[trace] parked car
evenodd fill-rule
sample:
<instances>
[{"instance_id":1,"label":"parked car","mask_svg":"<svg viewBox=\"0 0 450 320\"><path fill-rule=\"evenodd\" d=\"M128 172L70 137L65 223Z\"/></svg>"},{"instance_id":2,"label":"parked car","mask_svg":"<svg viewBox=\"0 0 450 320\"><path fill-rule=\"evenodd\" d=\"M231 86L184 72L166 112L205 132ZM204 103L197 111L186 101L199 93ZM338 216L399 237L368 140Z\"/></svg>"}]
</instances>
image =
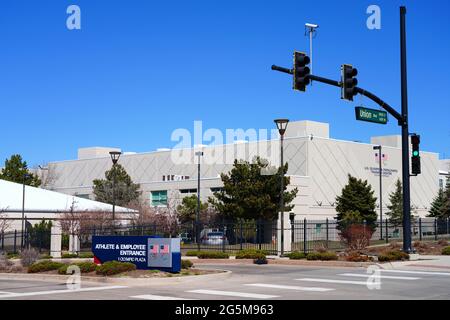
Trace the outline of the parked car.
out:
<instances>
[{"instance_id":1,"label":"parked car","mask_svg":"<svg viewBox=\"0 0 450 320\"><path fill-rule=\"evenodd\" d=\"M187 244L192 243L193 239L191 235L192 234L186 233L182 233L178 235L181 240L182 245L183 244Z\"/></svg>"},{"instance_id":2,"label":"parked car","mask_svg":"<svg viewBox=\"0 0 450 320\"><path fill-rule=\"evenodd\" d=\"M215 231L213 232L209 232L201 238L201 244L208 245L228 245L228 240L224 233L224 232L219 231Z\"/></svg>"}]
</instances>

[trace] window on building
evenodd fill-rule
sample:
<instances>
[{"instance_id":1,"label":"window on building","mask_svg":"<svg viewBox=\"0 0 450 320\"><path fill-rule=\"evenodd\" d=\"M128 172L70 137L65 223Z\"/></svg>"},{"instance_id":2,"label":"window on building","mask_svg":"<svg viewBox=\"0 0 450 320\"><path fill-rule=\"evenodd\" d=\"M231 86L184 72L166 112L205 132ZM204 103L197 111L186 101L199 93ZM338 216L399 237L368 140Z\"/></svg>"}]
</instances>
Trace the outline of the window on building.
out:
<instances>
[{"instance_id":1,"label":"window on building","mask_svg":"<svg viewBox=\"0 0 450 320\"><path fill-rule=\"evenodd\" d=\"M182 194L192 194L197 193L197 189L181 189L180 192Z\"/></svg>"},{"instance_id":2,"label":"window on building","mask_svg":"<svg viewBox=\"0 0 450 320\"><path fill-rule=\"evenodd\" d=\"M154 206L167 206L167 191L165 190L161 191L152 191L151 194L151 205Z\"/></svg>"},{"instance_id":3,"label":"window on building","mask_svg":"<svg viewBox=\"0 0 450 320\"><path fill-rule=\"evenodd\" d=\"M77 197L86 199L90 199L89 194L76 194L75 196Z\"/></svg>"},{"instance_id":4,"label":"window on building","mask_svg":"<svg viewBox=\"0 0 450 320\"><path fill-rule=\"evenodd\" d=\"M223 188L221 187L214 187L210 189L212 193L213 192L219 192L223 190Z\"/></svg>"}]
</instances>

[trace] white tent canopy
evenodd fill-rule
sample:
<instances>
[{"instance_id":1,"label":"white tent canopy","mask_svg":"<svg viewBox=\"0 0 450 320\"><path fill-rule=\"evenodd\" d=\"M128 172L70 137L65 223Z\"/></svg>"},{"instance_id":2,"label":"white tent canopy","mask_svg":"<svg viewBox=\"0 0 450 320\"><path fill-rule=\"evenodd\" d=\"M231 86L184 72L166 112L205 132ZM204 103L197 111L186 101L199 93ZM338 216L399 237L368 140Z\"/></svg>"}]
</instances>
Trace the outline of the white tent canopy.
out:
<instances>
[{"instance_id":1,"label":"white tent canopy","mask_svg":"<svg viewBox=\"0 0 450 320\"><path fill-rule=\"evenodd\" d=\"M112 211L112 205L100 202L69 195L29 186L25 186L25 210L27 218L56 218L57 212L66 211L70 211L73 204L74 211ZM23 204L23 185L3 180L0 179L0 212L3 211L6 213L6 217L17 218L21 217L21 213ZM124 207L116 206L115 211L118 213L135 213L136 211ZM9 211L20 211L18 212L7 212Z\"/></svg>"}]
</instances>

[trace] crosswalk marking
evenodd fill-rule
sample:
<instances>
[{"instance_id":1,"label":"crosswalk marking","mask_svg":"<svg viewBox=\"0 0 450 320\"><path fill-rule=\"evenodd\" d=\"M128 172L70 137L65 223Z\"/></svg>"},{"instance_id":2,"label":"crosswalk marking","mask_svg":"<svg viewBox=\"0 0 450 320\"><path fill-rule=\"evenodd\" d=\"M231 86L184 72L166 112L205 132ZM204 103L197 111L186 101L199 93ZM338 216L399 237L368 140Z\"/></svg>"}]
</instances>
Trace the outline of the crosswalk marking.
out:
<instances>
[{"instance_id":1,"label":"crosswalk marking","mask_svg":"<svg viewBox=\"0 0 450 320\"><path fill-rule=\"evenodd\" d=\"M41 291L35 292L15 293L11 293L4 295L0 295L0 299L22 297L30 296L43 295L59 294L68 293L84 292L93 291L108 290L115 289L126 288L126 286L106 286L104 287L94 287L86 288L61 290L57 290Z\"/></svg>"},{"instance_id":2,"label":"crosswalk marking","mask_svg":"<svg viewBox=\"0 0 450 320\"><path fill-rule=\"evenodd\" d=\"M246 284L246 286L250 286L266 288L282 289L291 290L304 291L325 292L330 291L334 291L335 289L328 288L312 287L308 287L292 286L284 285L266 284L260 283L256 283L254 284Z\"/></svg>"},{"instance_id":3,"label":"crosswalk marking","mask_svg":"<svg viewBox=\"0 0 450 320\"><path fill-rule=\"evenodd\" d=\"M386 272L397 273L414 274L431 275L435 275L450 276L450 273L441 272L437 272L419 271L399 270L383 269L379 269L380 272Z\"/></svg>"},{"instance_id":4,"label":"crosswalk marking","mask_svg":"<svg viewBox=\"0 0 450 320\"><path fill-rule=\"evenodd\" d=\"M342 280L326 279L306 278L303 278L299 279L294 279L298 281L316 282L327 283L346 284L363 285L367 286L368 282L366 281L350 281ZM369 283L372 285L381 284L379 283Z\"/></svg>"},{"instance_id":5,"label":"crosswalk marking","mask_svg":"<svg viewBox=\"0 0 450 320\"><path fill-rule=\"evenodd\" d=\"M187 291L185 292L211 295L228 296L239 297L248 298L261 299L265 299L276 298L280 296L272 295L258 294L254 293L238 292L229 291L209 290L190 290L192 291Z\"/></svg>"},{"instance_id":6,"label":"crosswalk marking","mask_svg":"<svg viewBox=\"0 0 450 320\"><path fill-rule=\"evenodd\" d=\"M178 298L180 297L167 296L153 295L147 294L149 295L144 295L130 296L130 298L140 299L151 300L194 300L196 299Z\"/></svg>"},{"instance_id":7,"label":"crosswalk marking","mask_svg":"<svg viewBox=\"0 0 450 320\"><path fill-rule=\"evenodd\" d=\"M412 277L394 276L380 275L379 278L382 279L388 279L407 280L417 280L422 279L417 277ZM374 277L374 275L372 274L357 274L349 273L345 273L343 274L339 274L339 276L356 277L368 278L369 277Z\"/></svg>"}]
</instances>

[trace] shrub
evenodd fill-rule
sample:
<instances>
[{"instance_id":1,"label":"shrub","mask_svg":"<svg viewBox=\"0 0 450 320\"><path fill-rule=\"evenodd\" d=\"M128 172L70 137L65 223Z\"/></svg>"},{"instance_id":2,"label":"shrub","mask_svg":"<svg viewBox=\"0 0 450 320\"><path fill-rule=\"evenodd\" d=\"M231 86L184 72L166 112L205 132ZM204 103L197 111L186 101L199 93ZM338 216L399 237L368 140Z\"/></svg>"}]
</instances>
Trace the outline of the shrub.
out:
<instances>
[{"instance_id":1,"label":"shrub","mask_svg":"<svg viewBox=\"0 0 450 320\"><path fill-rule=\"evenodd\" d=\"M448 246L449 243L448 240L444 239L440 239L438 242L439 245L444 246Z\"/></svg>"},{"instance_id":2,"label":"shrub","mask_svg":"<svg viewBox=\"0 0 450 320\"><path fill-rule=\"evenodd\" d=\"M36 262L40 257L40 255L38 251L32 248L33 249L26 249L21 252L20 257L21 262L22 266L27 267L28 267Z\"/></svg>"},{"instance_id":3,"label":"shrub","mask_svg":"<svg viewBox=\"0 0 450 320\"><path fill-rule=\"evenodd\" d=\"M315 252L307 254L306 259L309 260L318 260L323 261L338 260L338 256L335 253L331 252Z\"/></svg>"},{"instance_id":4,"label":"shrub","mask_svg":"<svg viewBox=\"0 0 450 320\"><path fill-rule=\"evenodd\" d=\"M36 273L57 270L63 266L65 264L58 262L51 261L49 260L45 260L43 261L37 262L33 264L28 267L28 273Z\"/></svg>"},{"instance_id":5,"label":"shrub","mask_svg":"<svg viewBox=\"0 0 450 320\"><path fill-rule=\"evenodd\" d=\"M287 257L292 260L298 260L305 259L306 257L306 256L303 252L295 251L293 252L292 252L288 254L286 254L286 258Z\"/></svg>"},{"instance_id":6,"label":"shrub","mask_svg":"<svg viewBox=\"0 0 450 320\"><path fill-rule=\"evenodd\" d=\"M89 273L95 271L97 266L95 263L89 262L78 262L80 263L70 264L79 267L81 273ZM70 265L68 264L66 264L64 265L58 269L58 273L61 274L67 274L67 270Z\"/></svg>"},{"instance_id":7,"label":"shrub","mask_svg":"<svg viewBox=\"0 0 450 320\"><path fill-rule=\"evenodd\" d=\"M268 252L264 250L250 249L240 250L236 255L236 259L256 259L265 258L268 253Z\"/></svg>"},{"instance_id":8,"label":"shrub","mask_svg":"<svg viewBox=\"0 0 450 320\"><path fill-rule=\"evenodd\" d=\"M370 240L372 236L374 231L370 227L360 224L354 223L356 224L351 224L347 226L340 232L340 236L346 246L350 250L362 250L366 248L370 244Z\"/></svg>"},{"instance_id":9,"label":"shrub","mask_svg":"<svg viewBox=\"0 0 450 320\"><path fill-rule=\"evenodd\" d=\"M67 259L74 258L78 258L78 254L74 253L64 253L66 254L62 254L62 258Z\"/></svg>"},{"instance_id":10,"label":"shrub","mask_svg":"<svg viewBox=\"0 0 450 320\"><path fill-rule=\"evenodd\" d=\"M198 258L201 259L228 259L230 254L222 252L218 251L206 251L204 252L199 252L198 254Z\"/></svg>"},{"instance_id":11,"label":"shrub","mask_svg":"<svg viewBox=\"0 0 450 320\"><path fill-rule=\"evenodd\" d=\"M7 254L8 259L15 259L20 258L20 255L17 253L10 253L12 252L8 253Z\"/></svg>"},{"instance_id":12,"label":"shrub","mask_svg":"<svg viewBox=\"0 0 450 320\"><path fill-rule=\"evenodd\" d=\"M450 255L450 246L443 248L442 251L442 255Z\"/></svg>"},{"instance_id":13,"label":"shrub","mask_svg":"<svg viewBox=\"0 0 450 320\"><path fill-rule=\"evenodd\" d=\"M93 258L94 256L95 255L91 252L86 252L82 253L79 253L78 257L81 258Z\"/></svg>"},{"instance_id":14,"label":"shrub","mask_svg":"<svg viewBox=\"0 0 450 320\"><path fill-rule=\"evenodd\" d=\"M260 257L253 260L254 265L255 264L260 265L268 264L268 262L265 256L261 257L263 256Z\"/></svg>"},{"instance_id":15,"label":"shrub","mask_svg":"<svg viewBox=\"0 0 450 320\"><path fill-rule=\"evenodd\" d=\"M13 264L8 258L8 256L4 254L0 254L0 271L9 271Z\"/></svg>"},{"instance_id":16,"label":"shrub","mask_svg":"<svg viewBox=\"0 0 450 320\"><path fill-rule=\"evenodd\" d=\"M125 272L136 270L136 265L127 262L109 261L108 261L96 267L96 273L100 275L107 276L118 274Z\"/></svg>"},{"instance_id":17,"label":"shrub","mask_svg":"<svg viewBox=\"0 0 450 320\"><path fill-rule=\"evenodd\" d=\"M50 255L46 254L45 255L41 255L40 258L41 259L50 259L54 258Z\"/></svg>"},{"instance_id":18,"label":"shrub","mask_svg":"<svg viewBox=\"0 0 450 320\"><path fill-rule=\"evenodd\" d=\"M399 261L409 260L409 254L406 253L401 251L396 250L392 250L381 254L378 256L378 261L380 262Z\"/></svg>"},{"instance_id":19,"label":"shrub","mask_svg":"<svg viewBox=\"0 0 450 320\"><path fill-rule=\"evenodd\" d=\"M183 259L181 261L181 268L184 269L190 269L193 265L192 261Z\"/></svg>"},{"instance_id":20,"label":"shrub","mask_svg":"<svg viewBox=\"0 0 450 320\"><path fill-rule=\"evenodd\" d=\"M366 255L363 255L358 252L350 252L345 258L346 261L353 262L366 262L374 260L370 257Z\"/></svg>"},{"instance_id":21,"label":"shrub","mask_svg":"<svg viewBox=\"0 0 450 320\"><path fill-rule=\"evenodd\" d=\"M192 256L190 257L195 256L199 256L197 255L201 252L200 251L196 251L192 250L191 251L187 251L185 255L186 256Z\"/></svg>"}]
</instances>

